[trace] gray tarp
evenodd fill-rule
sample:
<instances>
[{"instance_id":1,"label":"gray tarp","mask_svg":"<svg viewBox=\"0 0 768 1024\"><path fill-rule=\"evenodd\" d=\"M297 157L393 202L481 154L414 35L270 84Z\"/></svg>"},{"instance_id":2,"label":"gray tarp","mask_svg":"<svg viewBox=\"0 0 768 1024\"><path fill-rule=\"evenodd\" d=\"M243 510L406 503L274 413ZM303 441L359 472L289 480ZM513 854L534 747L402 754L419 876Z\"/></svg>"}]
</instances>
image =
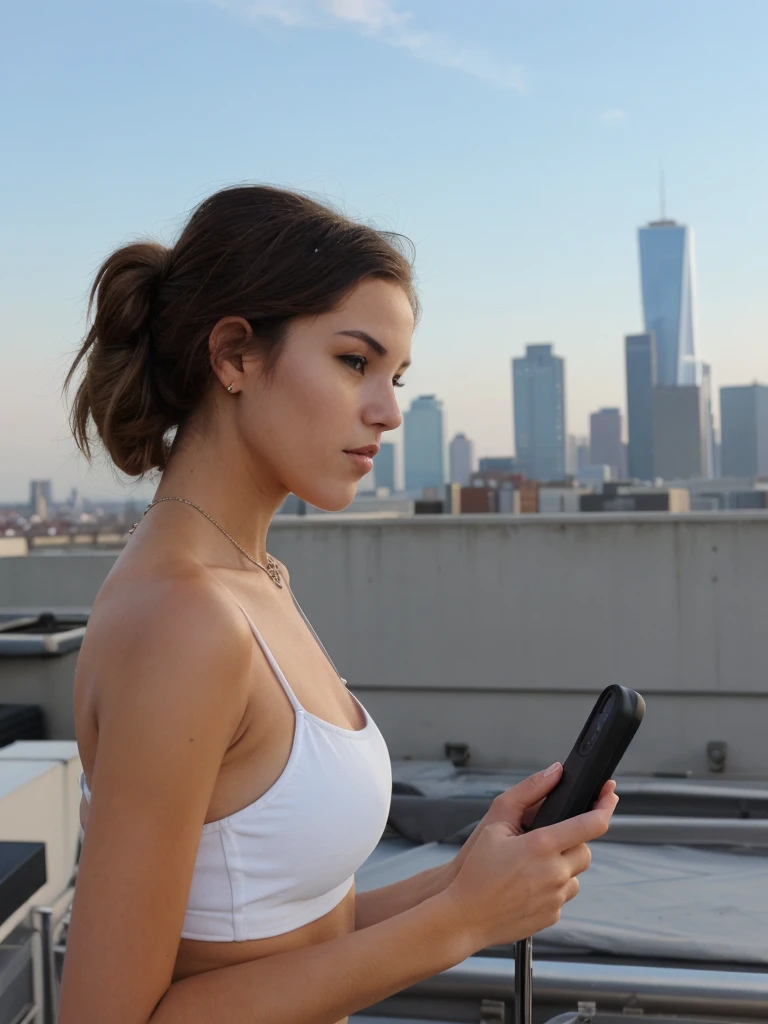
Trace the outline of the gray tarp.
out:
<instances>
[{"instance_id":1,"label":"gray tarp","mask_svg":"<svg viewBox=\"0 0 768 1024\"><path fill-rule=\"evenodd\" d=\"M564 907L560 923L536 936L535 956L601 954L624 957L656 958L739 964L768 965L768 856L700 848L599 842L591 844L593 859L590 869L580 877L581 893ZM418 846L404 839L383 840L356 876L358 891L382 886L451 859L457 848L433 842Z\"/></svg>"},{"instance_id":2,"label":"gray tarp","mask_svg":"<svg viewBox=\"0 0 768 1024\"><path fill-rule=\"evenodd\" d=\"M564 908L560 924L539 934L536 944L538 955L579 950L623 956L654 957L768 965L768 857L676 846L658 846L594 843L592 865L581 878L581 894Z\"/></svg>"}]
</instances>

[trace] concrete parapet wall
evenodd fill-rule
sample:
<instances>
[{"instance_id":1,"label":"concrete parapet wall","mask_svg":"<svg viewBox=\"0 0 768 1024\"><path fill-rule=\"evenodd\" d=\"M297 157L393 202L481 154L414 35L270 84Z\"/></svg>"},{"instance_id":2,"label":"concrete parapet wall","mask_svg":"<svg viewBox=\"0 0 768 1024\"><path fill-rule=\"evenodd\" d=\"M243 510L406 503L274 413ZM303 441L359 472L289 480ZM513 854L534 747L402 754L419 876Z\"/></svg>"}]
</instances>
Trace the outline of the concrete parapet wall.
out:
<instances>
[{"instance_id":1,"label":"concrete parapet wall","mask_svg":"<svg viewBox=\"0 0 768 1024\"><path fill-rule=\"evenodd\" d=\"M706 741L725 739L729 745L728 769L735 772L768 772L768 682L764 598L768 576L768 516L757 512L713 515L441 516L378 520L335 517L278 517L270 534L270 550L290 567L293 589L348 682L379 721L395 756L440 757L445 740L470 742L474 764L530 764L565 756L594 695L611 681L639 689L648 699L648 718L626 758L626 768L704 771ZM0 559L0 606L89 604L114 560L114 553Z\"/></svg>"}]
</instances>

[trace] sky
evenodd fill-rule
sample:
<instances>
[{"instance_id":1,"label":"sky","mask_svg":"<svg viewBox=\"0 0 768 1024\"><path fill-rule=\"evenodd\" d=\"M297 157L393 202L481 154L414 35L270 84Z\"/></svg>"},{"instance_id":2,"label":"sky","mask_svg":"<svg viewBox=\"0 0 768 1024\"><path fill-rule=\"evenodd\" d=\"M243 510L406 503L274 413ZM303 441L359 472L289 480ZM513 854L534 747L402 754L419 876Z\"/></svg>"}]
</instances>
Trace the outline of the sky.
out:
<instances>
[{"instance_id":1,"label":"sky","mask_svg":"<svg viewBox=\"0 0 768 1024\"><path fill-rule=\"evenodd\" d=\"M767 228L768 182L768 3L761 0L388 0L29 0L0 6L0 312L0 501L24 500L30 478L52 478L57 499L75 484L91 497L151 493L100 464L89 470L74 449L61 392L63 378L84 331L87 289L100 262L115 247L147 234L170 244L196 203L220 187L237 182L266 182L310 192L356 218L408 235L415 243L417 280L424 309L405 386L398 394L403 409L420 393L435 393L444 401L447 438L460 431L474 439L478 456L512 452L510 359L532 342L551 342L566 361L568 430L585 434L591 410L624 404L623 336L642 329L636 230L659 215L659 166L665 167L667 215L693 227L696 247L697 341L700 355L712 362L714 387L768 380Z\"/></svg>"}]
</instances>

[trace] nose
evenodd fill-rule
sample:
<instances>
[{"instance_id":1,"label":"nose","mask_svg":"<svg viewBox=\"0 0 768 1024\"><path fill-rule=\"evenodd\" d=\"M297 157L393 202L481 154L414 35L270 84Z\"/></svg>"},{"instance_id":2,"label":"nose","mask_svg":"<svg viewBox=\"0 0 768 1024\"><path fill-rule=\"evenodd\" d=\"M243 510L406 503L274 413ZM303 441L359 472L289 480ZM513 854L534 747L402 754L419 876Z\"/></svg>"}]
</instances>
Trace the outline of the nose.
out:
<instances>
[{"instance_id":1,"label":"nose","mask_svg":"<svg viewBox=\"0 0 768 1024\"><path fill-rule=\"evenodd\" d=\"M363 419L366 425L376 427L384 431L389 431L398 428L402 422L402 415L398 405L391 385L381 390L377 389L376 393L372 395L364 410Z\"/></svg>"}]
</instances>

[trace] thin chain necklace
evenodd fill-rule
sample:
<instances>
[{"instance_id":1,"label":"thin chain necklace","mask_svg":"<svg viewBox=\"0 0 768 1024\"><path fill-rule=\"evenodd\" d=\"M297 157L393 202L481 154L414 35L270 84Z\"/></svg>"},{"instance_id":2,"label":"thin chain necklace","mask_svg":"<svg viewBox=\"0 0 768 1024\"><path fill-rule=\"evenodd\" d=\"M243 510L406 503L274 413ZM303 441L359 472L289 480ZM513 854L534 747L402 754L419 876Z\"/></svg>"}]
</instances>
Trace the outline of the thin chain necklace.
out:
<instances>
[{"instance_id":1,"label":"thin chain necklace","mask_svg":"<svg viewBox=\"0 0 768 1024\"><path fill-rule=\"evenodd\" d=\"M150 509L154 506L162 502L174 500L187 504L196 509L202 514L228 538L249 561L264 571L277 586L282 588L283 584L278 565L268 552L266 567L241 547L235 539L228 534L226 530L199 506L185 498L170 496L156 499L148 504L140 519L134 523L128 534L133 534L139 524Z\"/></svg>"}]
</instances>

